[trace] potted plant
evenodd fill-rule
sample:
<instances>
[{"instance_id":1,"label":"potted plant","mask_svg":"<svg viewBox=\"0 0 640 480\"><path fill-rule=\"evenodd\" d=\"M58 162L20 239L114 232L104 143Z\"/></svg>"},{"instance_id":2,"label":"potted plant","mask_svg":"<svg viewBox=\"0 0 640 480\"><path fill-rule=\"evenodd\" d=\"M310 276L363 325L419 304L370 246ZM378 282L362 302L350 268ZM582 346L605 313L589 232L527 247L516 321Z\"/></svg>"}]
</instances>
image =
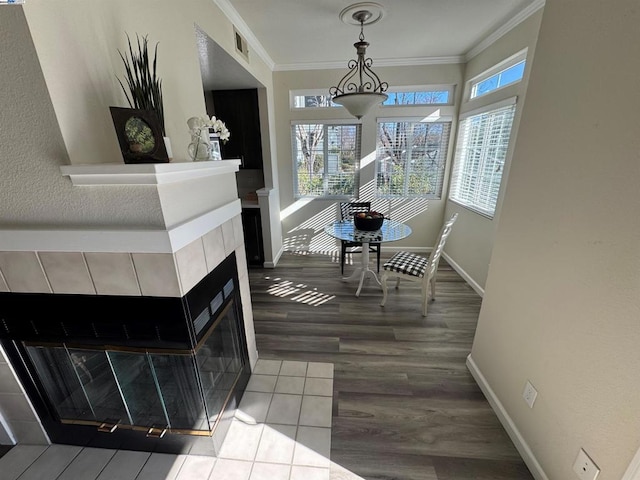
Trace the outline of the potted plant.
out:
<instances>
[{"instance_id":1,"label":"potted plant","mask_svg":"<svg viewBox=\"0 0 640 480\"><path fill-rule=\"evenodd\" d=\"M156 113L161 128L169 158L172 158L169 140L166 135L164 117L162 89L162 82L157 73L157 54L158 44L156 43L152 59L150 59L148 44L148 36L141 37L136 33L137 45L137 51L133 46L127 33L128 51L123 54L119 49L118 51L125 68L125 82L118 78L119 82L131 108L150 110Z\"/></svg>"}]
</instances>

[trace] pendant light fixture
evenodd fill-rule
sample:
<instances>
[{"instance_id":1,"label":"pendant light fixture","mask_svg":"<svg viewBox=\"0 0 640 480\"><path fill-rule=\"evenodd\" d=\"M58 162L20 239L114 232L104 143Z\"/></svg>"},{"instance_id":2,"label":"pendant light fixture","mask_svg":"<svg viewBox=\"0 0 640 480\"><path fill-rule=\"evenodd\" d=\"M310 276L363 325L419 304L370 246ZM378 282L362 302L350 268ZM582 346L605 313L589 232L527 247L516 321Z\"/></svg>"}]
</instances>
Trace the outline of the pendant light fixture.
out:
<instances>
[{"instance_id":1,"label":"pendant light fixture","mask_svg":"<svg viewBox=\"0 0 640 480\"><path fill-rule=\"evenodd\" d=\"M329 92L333 102L346 108L350 114L359 119L363 117L372 106L383 102L389 97L384 93L388 87L387 82L381 82L379 77L371 68L373 62L370 58L366 58L366 48L370 45L365 40L363 31L364 26L377 22L382 17L384 10L380 5L372 2L364 2L352 5L346 8L341 12L340 17L344 22L360 26L359 42L354 43L357 53L357 58L349 61L347 66L349 70L336 86L330 88ZM348 19L349 13L352 20Z\"/></svg>"}]
</instances>

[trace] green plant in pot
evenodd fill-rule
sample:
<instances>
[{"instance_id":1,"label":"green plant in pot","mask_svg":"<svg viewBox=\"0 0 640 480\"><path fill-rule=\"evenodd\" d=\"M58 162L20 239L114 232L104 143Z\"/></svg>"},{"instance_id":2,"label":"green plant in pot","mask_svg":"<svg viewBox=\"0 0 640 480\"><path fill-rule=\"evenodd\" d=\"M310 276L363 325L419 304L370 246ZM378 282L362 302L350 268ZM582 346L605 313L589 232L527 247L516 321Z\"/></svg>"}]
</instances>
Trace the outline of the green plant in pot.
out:
<instances>
[{"instance_id":1,"label":"green plant in pot","mask_svg":"<svg viewBox=\"0 0 640 480\"><path fill-rule=\"evenodd\" d=\"M132 45L131 40L127 34L128 46L128 52L122 53L119 49L118 51L125 68L125 82L117 78L131 108L155 111L167 146L169 157L172 157L166 136L163 105L162 82L157 73L157 56L158 44L156 43L153 53L153 59L150 58L148 36L141 37L136 33L137 49Z\"/></svg>"}]
</instances>

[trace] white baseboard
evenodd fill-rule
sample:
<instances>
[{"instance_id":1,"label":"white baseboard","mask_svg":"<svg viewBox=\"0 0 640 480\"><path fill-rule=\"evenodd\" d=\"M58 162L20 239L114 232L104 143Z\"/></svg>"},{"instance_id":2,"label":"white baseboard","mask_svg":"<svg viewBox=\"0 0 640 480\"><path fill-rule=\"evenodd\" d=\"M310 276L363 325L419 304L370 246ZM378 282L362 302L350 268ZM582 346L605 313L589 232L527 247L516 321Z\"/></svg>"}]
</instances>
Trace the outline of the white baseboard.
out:
<instances>
[{"instance_id":1,"label":"white baseboard","mask_svg":"<svg viewBox=\"0 0 640 480\"><path fill-rule=\"evenodd\" d=\"M517 427L509 415L473 359L470 353L467 358L466 364L470 372L478 384L504 428L514 444L531 473L536 480L549 480L549 479L530 448L520 433Z\"/></svg>"},{"instance_id":2,"label":"white baseboard","mask_svg":"<svg viewBox=\"0 0 640 480\"><path fill-rule=\"evenodd\" d=\"M281 256L285 250L283 249L285 248L280 248L280 249L273 260L273 261L268 262L264 261L263 268L275 268Z\"/></svg>"},{"instance_id":3,"label":"white baseboard","mask_svg":"<svg viewBox=\"0 0 640 480\"><path fill-rule=\"evenodd\" d=\"M638 449L635 455L621 480L640 480L640 449Z\"/></svg>"},{"instance_id":4,"label":"white baseboard","mask_svg":"<svg viewBox=\"0 0 640 480\"><path fill-rule=\"evenodd\" d=\"M0 411L0 445L16 445L16 440L9 426L9 424L4 417Z\"/></svg>"},{"instance_id":5,"label":"white baseboard","mask_svg":"<svg viewBox=\"0 0 640 480\"><path fill-rule=\"evenodd\" d=\"M442 256L452 267L482 298L484 295L484 289L463 269L445 252L443 252Z\"/></svg>"}]
</instances>

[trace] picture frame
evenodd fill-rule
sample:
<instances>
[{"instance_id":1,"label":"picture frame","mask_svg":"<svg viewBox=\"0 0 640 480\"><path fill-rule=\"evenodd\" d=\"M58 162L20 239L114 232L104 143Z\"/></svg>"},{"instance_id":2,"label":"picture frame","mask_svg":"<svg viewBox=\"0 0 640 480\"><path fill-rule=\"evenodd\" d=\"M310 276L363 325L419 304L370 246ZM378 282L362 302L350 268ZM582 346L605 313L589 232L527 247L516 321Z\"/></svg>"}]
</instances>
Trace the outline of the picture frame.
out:
<instances>
[{"instance_id":1,"label":"picture frame","mask_svg":"<svg viewBox=\"0 0 640 480\"><path fill-rule=\"evenodd\" d=\"M149 110L115 107L111 106L110 110L123 159L125 164L158 163L168 163L170 159L167 153L161 126L155 111Z\"/></svg>"},{"instance_id":2,"label":"picture frame","mask_svg":"<svg viewBox=\"0 0 640 480\"><path fill-rule=\"evenodd\" d=\"M220 145L220 136L216 133L210 132L209 136L210 142L210 156L211 160L222 160L221 150Z\"/></svg>"}]
</instances>

